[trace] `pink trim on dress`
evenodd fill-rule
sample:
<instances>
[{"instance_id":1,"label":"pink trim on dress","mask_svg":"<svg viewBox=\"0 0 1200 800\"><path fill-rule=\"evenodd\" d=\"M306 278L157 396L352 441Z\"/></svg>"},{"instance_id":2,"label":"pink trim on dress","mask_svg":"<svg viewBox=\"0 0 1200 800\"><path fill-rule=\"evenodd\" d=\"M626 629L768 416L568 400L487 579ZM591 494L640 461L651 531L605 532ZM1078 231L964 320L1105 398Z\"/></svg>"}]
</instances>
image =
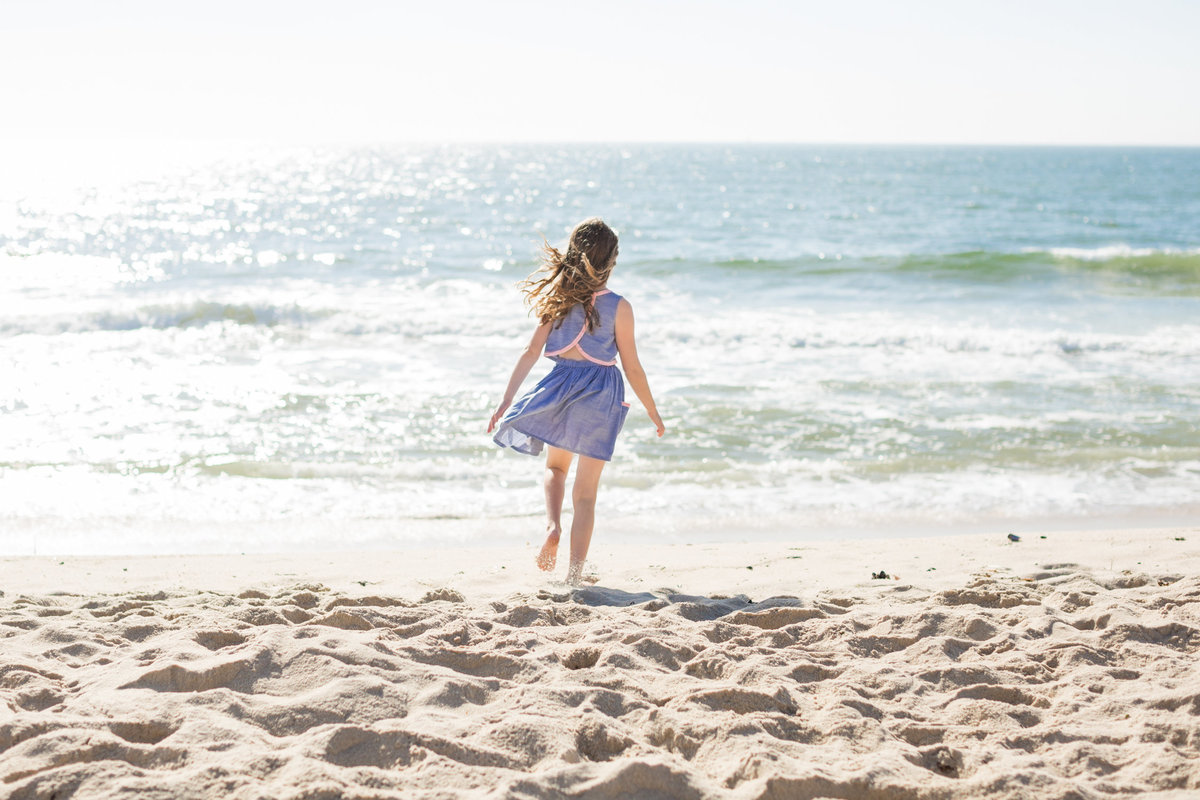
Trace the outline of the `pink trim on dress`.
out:
<instances>
[{"instance_id":1,"label":"pink trim on dress","mask_svg":"<svg viewBox=\"0 0 1200 800\"><path fill-rule=\"evenodd\" d=\"M589 355L582 347L578 347L580 354L586 359L596 364L606 366L613 366L617 364L616 360L605 362L606 361L601 361Z\"/></svg>"},{"instance_id":2,"label":"pink trim on dress","mask_svg":"<svg viewBox=\"0 0 1200 800\"><path fill-rule=\"evenodd\" d=\"M587 321L586 317L579 333L570 344L556 351L543 353L545 357L553 357L569 351L573 348L576 348L587 330ZM587 360L599 365L608 366L613 366L618 363L615 359L609 362L601 361L589 355L582 347L578 347L580 354ZM608 289L604 289L593 293L593 298L612 292Z\"/></svg>"},{"instance_id":3,"label":"pink trim on dress","mask_svg":"<svg viewBox=\"0 0 1200 800\"><path fill-rule=\"evenodd\" d=\"M581 340L587 329L587 322L586 319L579 333L571 343L565 347L552 352L547 352L543 355L547 357L555 356L568 351L575 347ZM583 353L582 348L580 348L580 352Z\"/></svg>"}]
</instances>

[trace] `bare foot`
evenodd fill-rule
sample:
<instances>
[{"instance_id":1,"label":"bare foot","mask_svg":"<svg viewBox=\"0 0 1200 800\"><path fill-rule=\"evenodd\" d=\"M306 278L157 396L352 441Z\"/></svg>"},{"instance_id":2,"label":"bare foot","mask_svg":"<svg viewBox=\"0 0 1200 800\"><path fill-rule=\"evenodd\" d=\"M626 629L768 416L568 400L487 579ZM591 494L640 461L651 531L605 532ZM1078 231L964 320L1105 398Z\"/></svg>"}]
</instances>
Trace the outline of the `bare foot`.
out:
<instances>
[{"instance_id":1,"label":"bare foot","mask_svg":"<svg viewBox=\"0 0 1200 800\"><path fill-rule=\"evenodd\" d=\"M560 534L561 530L548 524L548 531L546 540L536 559L536 563L539 569L549 572L555 570Z\"/></svg>"},{"instance_id":2,"label":"bare foot","mask_svg":"<svg viewBox=\"0 0 1200 800\"><path fill-rule=\"evenodd\" d=\"M579 564L571 564L568 570L566 578L566 584L574 586L596 584L599 580L598 576L594 574L583 574L584 563Z\"/></svg>"}]
</instances>

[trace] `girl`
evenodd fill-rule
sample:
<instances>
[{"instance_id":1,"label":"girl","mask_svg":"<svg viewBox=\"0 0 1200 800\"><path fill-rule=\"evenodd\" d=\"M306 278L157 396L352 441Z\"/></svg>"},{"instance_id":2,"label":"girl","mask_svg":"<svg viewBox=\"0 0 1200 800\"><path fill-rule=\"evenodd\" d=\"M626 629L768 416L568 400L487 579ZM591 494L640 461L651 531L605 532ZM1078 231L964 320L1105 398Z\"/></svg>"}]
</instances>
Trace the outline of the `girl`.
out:
<instances>
[{"instance_id":1,"label":"girl","mask_svg":"<svg viewBox=\"0 0 1200 800\"><path fill-rule=\"evenodd\" d=\"M541 321L513 370L502 400L491 417L487 430L498 445L536 456L547 445L544 485L548 536L535 562L543 571L552 571L556 563L566 478L574 454L579 456L572 493L573 510L567 583L580 584L592 533L597 489L604 463L609 460L630 404L624 402L624 383L616 366L618 354L624 373L661 437L666 432L635 349L633 312L629 302L605 287L618 255L618 237L602 220L592 217L573 229L565 254L546 243L543 248L541 269L521 284L528 303ZM556 366L528 393L513 404L514 395L543 350Z\"/></svg>"}]
</instances>

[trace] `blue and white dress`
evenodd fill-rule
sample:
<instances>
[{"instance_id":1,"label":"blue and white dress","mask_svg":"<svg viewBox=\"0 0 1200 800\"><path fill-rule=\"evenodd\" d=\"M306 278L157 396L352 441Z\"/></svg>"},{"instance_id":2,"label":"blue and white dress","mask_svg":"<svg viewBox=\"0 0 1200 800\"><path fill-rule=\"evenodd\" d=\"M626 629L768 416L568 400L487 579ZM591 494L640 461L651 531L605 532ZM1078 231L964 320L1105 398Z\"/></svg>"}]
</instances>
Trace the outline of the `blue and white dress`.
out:
<instances>
[{"instance_id":1,"label":"blue and white dress","mask_svg":"<svg viewBox=\"0 0 1200 800\"><path fill-rule=\"evenodd\" d=\"M494 436L495 443L531 455L539 455L544 444L605 461L611 460L616 438L623 425L630 405L624 401L624 381L616 362L617 351L614 329L616 310L622 297L606 289L594 294L593 302L599 316L599 324L589 333L582 303L574 306L560 323L550 330L543 354L555 362L553 369L529 392L516 401L501 420ZM566 359L559 357L577 346L585 360Z\"/></svg>"}]
</instances>

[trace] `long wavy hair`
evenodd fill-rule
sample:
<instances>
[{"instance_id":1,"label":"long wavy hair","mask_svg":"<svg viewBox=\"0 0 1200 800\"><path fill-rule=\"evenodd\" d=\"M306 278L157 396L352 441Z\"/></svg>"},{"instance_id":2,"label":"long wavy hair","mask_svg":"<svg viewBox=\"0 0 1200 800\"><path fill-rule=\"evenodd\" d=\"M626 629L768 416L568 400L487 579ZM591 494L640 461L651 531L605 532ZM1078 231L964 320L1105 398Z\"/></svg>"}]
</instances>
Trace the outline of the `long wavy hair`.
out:
<instances>
[{"instance_id":1,"label":"long wavy hair","mask_svg":"<svg viewBox=\"0 0 1200 800\"><path fill-rule=\"evenodd\" d=\"M571 232L566 251L562 252L544 240L539 268L520 284L525 296L525 300L542 323L554 322L560 325L572 307L582 303L589 332L599 324L599 315L594 306L593 294L604 286L615 264L618 251L618 238L615 232L599 218L590 218L578 224Z\"/></svg>"}]
</instances>

